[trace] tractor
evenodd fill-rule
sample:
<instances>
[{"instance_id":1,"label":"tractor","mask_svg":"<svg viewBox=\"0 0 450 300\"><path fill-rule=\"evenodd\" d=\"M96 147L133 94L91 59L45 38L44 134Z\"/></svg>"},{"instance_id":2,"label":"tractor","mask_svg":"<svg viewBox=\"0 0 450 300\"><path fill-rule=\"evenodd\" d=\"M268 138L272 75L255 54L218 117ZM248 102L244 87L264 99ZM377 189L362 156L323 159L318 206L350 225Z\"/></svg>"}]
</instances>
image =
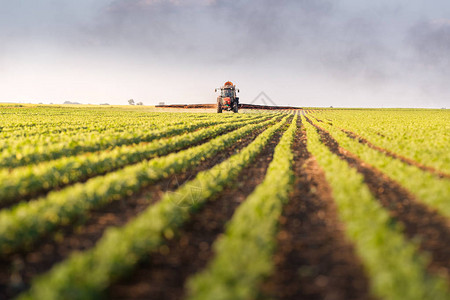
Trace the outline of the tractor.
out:
<instances>
[{"instance_id":1,"label":"tractor","mask_svg":"<svg viewBox=\"0 0 450 300\"><path fill-rule=\"evenodd\" d=\"M228 81L222 87L218 88L215 89L215 93L216 92L220 90L221 94L217 98L217 113L222 113L223 110L229 111L233 111L234 113L238 113L239 99L239 97L237 97L236 92L239 92L239 89L236 89L236 87L232 82Z\"/></svg>"}]
</instances>

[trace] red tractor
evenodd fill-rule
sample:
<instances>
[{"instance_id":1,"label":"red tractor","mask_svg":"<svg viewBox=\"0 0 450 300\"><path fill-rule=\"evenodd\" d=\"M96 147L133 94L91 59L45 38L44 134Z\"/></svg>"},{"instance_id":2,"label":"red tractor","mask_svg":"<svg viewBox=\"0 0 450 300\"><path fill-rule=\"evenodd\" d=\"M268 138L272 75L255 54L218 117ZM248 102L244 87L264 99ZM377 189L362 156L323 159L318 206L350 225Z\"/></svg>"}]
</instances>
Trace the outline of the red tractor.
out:
<instances>
[{"instance_id":1,"label":"red tractor","mask_svg":"<svg viewBox=\"0 0 450 300\"><path fill-rule=\"evenodd\" d=\"M239 99L239 97L237 97L236 92L239 92L239 89L236 89L236 87L232 82L228 81L224 84L224 86L223 87L215 89L216 93L219 89L221 93L217 98L217 113L222 113L223 110L232 111L235 113L238 113Z\"/></svg>"}]
</instances>

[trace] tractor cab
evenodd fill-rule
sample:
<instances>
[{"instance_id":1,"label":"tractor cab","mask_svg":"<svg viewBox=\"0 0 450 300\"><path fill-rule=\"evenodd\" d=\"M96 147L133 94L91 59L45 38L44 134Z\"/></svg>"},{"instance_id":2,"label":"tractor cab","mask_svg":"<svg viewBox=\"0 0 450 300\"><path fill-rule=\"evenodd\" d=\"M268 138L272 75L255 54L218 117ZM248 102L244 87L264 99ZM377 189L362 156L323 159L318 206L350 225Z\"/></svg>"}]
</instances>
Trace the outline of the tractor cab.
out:
<instances>
[{"instance_id":1,"label":"tractor cab","mask_svg":"<svg viewBox=\"0 0 450 300\"><path fill-rule=\"evenodd\" d=\"M224 97L233 97L237 96L235 94L235 90L234 90L230 88L225 87L221 89L221 96Z\"/></svg>"},{"instance_id":2,"label":"tractor cab","mask_svg":"<svg viewBox=\"0 0 450 300\"><path fill-rule=\"evenodd\" d=\"M238 111L239 101L239 97L237 97L236 92L240 92L239 91L236 87L231 81L227 81L222 87L215 89L216 93L219 89L220 91L220 96L217 97L217 113L222 113L223 110L232 111L235 113L239 112Z\"/></svg>"}]
</instances>

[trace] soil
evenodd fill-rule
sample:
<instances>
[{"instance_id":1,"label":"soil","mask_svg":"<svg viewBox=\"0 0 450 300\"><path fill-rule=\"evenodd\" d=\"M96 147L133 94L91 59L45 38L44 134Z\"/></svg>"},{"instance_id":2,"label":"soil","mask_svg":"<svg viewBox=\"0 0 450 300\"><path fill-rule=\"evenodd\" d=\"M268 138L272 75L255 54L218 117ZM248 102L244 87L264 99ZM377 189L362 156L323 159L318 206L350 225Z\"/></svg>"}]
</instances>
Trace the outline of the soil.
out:
<instances>
[{"instance_id":1,"label":"soil","mask_svg":"<svg viewBox=\"0 0 450 300\"><path fill-rule=\"evenodd\" d=\"M212 247L213 243L224 230L224 225L232 216L235 210L264 178L266 170L273 156L274 149L279 141L281 133L277 132L262 152L240 174L237 179L215 198L208 202L197 213L193 214L190 220L180 231L177 238L167 241L160 251L149 255L148 260L140 265L133 275L111 286L108 291L108 298L113 299L181 299L187 293L184 287L187 278L204 268L214 255Z\"/></svg>"},{"instance_id":2,"label":"soil","mask_svg":"<svg viewBox=\"0 0 450 300\"><path fill-rule=\"evenodd\" d=\"M358 141L359 143L364 144L373 149L383 153L386 155L396 159L398 159L407 164L415 166L421 169L421 170L429 172L434 174L441 178L450 178L450 174L447 174L436 169L432 167L426 166L418 162L388 150L375 145L371 143L366 139L360 136L353 132L343 129L339 129L342 131L349 137Z\"/></svg>"},{"instance_id":3,"label":"soil","mask_svg":"<svg viewBox=\"0 0 450 300\"><path fill-rule=\"evenodd\" d=\"M299 127L293 147L294 159L295 187L280 217L274 258L274 273L261 284L259 299L371 299L368 278L351 242L345 236L344 224L340 222L330 188L321 169L306 148L306 135L298 120ZM155 252L149 253L147 258L126 278L110 286L106 291L106 297L117 299L181 299L187 295L185 285L188 278L203 269L214 258L213 244L225 230L225 225L232 217L235 210L264 178L268 166L272 160L274 150L281 136L279 131L253 162L249 164L229 186L195 212L174 238L169 240ZM0 299L11 298L28 289L32 278L47 271L72 253L92 248L109 226L122 226L160 199L164 192L176 190L179 186L195 177L197 173L211 168L245 147L261 133L262 129L254 132L212 158L203 161L196 167L147 187L135 195L112 202L101 208L88 212L85 216L45 237L30 247L0 258ZM363 175L365 182L375 197L389 212L394 221L401 223L406 237L419 244L420 250L430 254L429 271L450 277L450 222L435 210L423 204L404 188L384 174L339 146L329 133L320 127L322 120L315 124L308 120L317 130L324 144L333 152ZM416 166L417 162L408 162L402 157L374 145L350 131L344 131L350 136L369 146L390 156ZM436 174L445 178L448 174Z\"/></svg>"},{"instance_id":4,"label":"soil","mask_svg":"<svg viewBox=\"0 0 450 300\"><path fill-rule=\"evenodd\" d=\"M275 266L275 272L263 283L261 299L370 299L368 279L351 243L344 237L343 226L338 219L336 209L332 195L324 174L313 157L308 152L306 148L306 134L299 128L293 149L295 161L294 165L295 179L295 188L283 210L280 220L280 228L277 237L277 250L274 256Z\"/></svg>"},{"instance_id":5,"label":"soil","mask_svg":"<svg viewBox=\"0 0 450 300\"><path fill-rule=\"evenodd\" d=\"M406 236L410 239L415 241L419 241L420 250L430 253L430 258L429 270L450 278L450 222L443 216L439 214L436 210L421 203L409 192L396 182L375 168L361 161L357 157L346 150L340 147L336 140L333 139L328 132L317 126L315 126L323 141L329 148L334 153L344 160L348 162L350 166L356 169L364 176L364 180L372 193L389 212L392 217L403 225Z\"/></svg>"},{"instance_id":6,"label":"soil","mask_svg":"<svg viewBox=\"0 0 450 300\"><path fill-rule=\"evenodd\" d=\"M0 203L0 209L12 207L16 205L21 201L30 201L39 197L42 197L48 194L49 191L57 191L62 189L75 183L70 183L68 184L62 184L57 187L49 189L42 189L41 191L33 193L29 195L16 198L12 201L8 201L4 203ZM111 169L106 172L101 172L96 174L92 176L86 176L81 178L76 181L76 183L83 183L92 178L93 177L105 175L107 173L116 171L133 164L131 163L122 167L116 168ZM188 148L194 147L206 142L215 137L211 137L190 145L183 147L176 151L169 152L168 154L181 151ZM139 145L148 144L152 142L143 142ZM232 130L222 133L223 135L234 130ZM204 128L198 129L192 132L199 130Z\"/></svg>"},{"instance_id":7,"label":"soil","mask_svg":"<svg viewBox=\"0 0 450 300\"><path fill-rule=\"evenodd\" d=\"M0 299L13 297L28 288L31 280L34 276L46 272L55 264L65 259L74 251L83 251L93 247L103 234L104 230L111 226L122 226L152 204L158 201L165 191L174 190L187 181L194 178L198 172L204 171L225 160L233 154L244 148L256 138L264 129L260 129L243 138L227 149L219 153L211 159L205 160L198 166L182 174L177 174L167 179L145 188L137 194L127 198L112 202L104 207L91 211L83 218L69 225L63 227L55 233L40 239L38 243L32 246L5 257L0 258Z\"/></svg>"}]
</instances>

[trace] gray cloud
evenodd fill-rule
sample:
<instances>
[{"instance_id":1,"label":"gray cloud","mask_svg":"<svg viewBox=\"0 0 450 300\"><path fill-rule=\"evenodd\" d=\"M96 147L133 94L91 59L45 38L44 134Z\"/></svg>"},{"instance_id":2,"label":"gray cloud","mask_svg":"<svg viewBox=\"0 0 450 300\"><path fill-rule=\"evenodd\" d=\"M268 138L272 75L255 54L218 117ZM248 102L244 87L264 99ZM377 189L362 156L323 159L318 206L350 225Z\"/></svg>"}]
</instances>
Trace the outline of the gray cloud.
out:
<instances>
[{"instance_id":1,"label":"gray cloud","mask_svg":"<svg viewBox=\"0 0 450 300\"><path fill-rule=\"evenodd\" d=\"M283 52L287 49L298 50L307 42L307 30L320 25L321 20L331 11L332 5L327 1L262 0L257 3L250 1L201 1L199 5L194 1L183 5L176 1L144 1L138 0L128 1L123 0L114 2L107 7L99 17L97 22L84 29L88 41L104 45L125 45L145 48L151 53L173 55L177 56L184 53L206 60L227 60L231 59L239 60L264 56L268 54Z\"/></svg>"},{"instance_id":2,"label":"gray cloud","mask_svg":"<svg viewBox=\"0 0 450 300\"><path fill-rule=\"evenodd\" d=\"M430 68L438 71L447 76L450 75L450 20L441 19L443 20L436 20L429 22L421 22L413 26L408 33L408 40L418 60L416 60L426 68Z\"/></svg>"},{"instance_id":3,"label":"gray cloud","mask_svg":"<svg viewBox=\"0 0 450 300\"><path fill-rule=\"evenodd\" d=\"M375 90L378 96L391 95L394 89L398 95L409 93L406 97L446 99L450 94L447 82L450 78L450 21L444 18L450 11L450 3L439 0L439 4L424 6L425 0L400 1L382 0L368 3L357 0L258 0L104 0L56 1L52 0L32 1L7 1L0 12L0 38L7 42L0 45L0 66L15 51L9 49L11 45L26 49L31 45L44 53L51 45L60 50L62 57L71 51L86 54L93 60L115 59L126 65L130 60L142 62L143 68L183 65L179 68L201 68L212 74L221 69L223 73L246 74L251 78L253 69L264 72L260 77L270 78L272 73L290 78L290 88L304 87L305 78L320 78L317 86L335 87L342 90L359 89L370 95Z\"/></svg>"},{"instance_id":4,"label":"gray cloud","mask_svg":"<svg viewBox=\"0 0 450 300\"><path fill-rule=\"evenodd\" d=\"M435 98L447 99L445 103L449 104L450 90L449 81L450 83L450 20L442 19L427 21L421 21L412 26L407 33L406 41L411 52L411 56L406 67L414 73L412 83L421 89L423 95Z\"/></svg>"},{"instance_id":5,"label":"gray cloud","mask_svg":"<svg viewBox=\"0 0 450 300\"><path fill-rule=\"evenodd\" d=\"M264 63L270 61L283 65L287 59L291 67L298 68L322 69L337 77L364 78L372 82L381 82L389 79L392 73L392 63L397 53L396 47L383 40L387 28L376 19L381 14L394 14L395 10L376 12L372 15L365 13L350 15L343 14L336 2L325 0L262 0L257 2L241 0L191 1L187 4L181 4L177 1L116 0L106 8L95 23L85 30L87 40L103 46L139 48L147 54L165 58L188 59L196 63L213 63L217 64L242 63Z\"/></svg>"}]
</instances>

